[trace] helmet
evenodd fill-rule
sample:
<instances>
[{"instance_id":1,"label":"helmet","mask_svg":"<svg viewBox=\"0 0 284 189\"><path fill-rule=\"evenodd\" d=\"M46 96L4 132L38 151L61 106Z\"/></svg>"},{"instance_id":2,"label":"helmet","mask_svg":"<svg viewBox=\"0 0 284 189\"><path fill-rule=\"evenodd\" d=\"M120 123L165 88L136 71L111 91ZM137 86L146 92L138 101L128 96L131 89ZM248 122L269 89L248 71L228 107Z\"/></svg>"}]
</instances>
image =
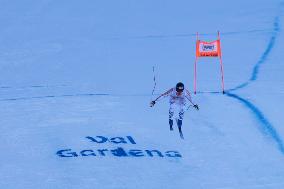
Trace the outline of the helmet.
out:
<instances>
[{"instance_id":1,"label":"helmet","mask_svg":"<svg viewBox=\"0 0 284 189\"><path fill-rule=\"evenodd\" d=\"M184 89L184 84L181 82L180 82L176 84L176 91L178 92L182 92Z\"/></svg>"}]
</instances>

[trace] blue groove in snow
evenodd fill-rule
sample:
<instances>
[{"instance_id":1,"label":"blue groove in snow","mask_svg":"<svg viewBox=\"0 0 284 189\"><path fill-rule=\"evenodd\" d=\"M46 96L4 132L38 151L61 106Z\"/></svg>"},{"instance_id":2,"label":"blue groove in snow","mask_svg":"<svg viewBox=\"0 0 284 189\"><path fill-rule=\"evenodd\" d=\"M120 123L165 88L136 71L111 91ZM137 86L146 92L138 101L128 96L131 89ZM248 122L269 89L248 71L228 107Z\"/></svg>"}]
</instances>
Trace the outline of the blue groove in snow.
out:
<instances>
[{"instance_id":1,"label":"blue groove in snow","mask_svg":"<svg viewBox=\"0 0 284 189\"><path fill-rule=\"evenodd\" d=\"M275 44L278 34L280 30L279 21L279 17L277 16L274 20L274 24L272 36L270 38L268 45L266 49L259 60L256 64L249 80L236 87L232 89L227 90L225 94L229 97L233 98L239 101L249 109L251 110L256 117L261 123L260 131L266 136L270 136L270 138L274 140L278 147L278 148L283 155L284 153L284 144L281 138L273 126L259 109L252 103L245 99L235 94L230 93L230 91L235 91L242 88L246 87L251 83L257 80L259 72L260 66L265 63Z\"/></svg>"},{"instance_id":2,"label":"blue groove in snow","mask_svg":"<svg viewBox=\"0 0 284 189\"><path fill-rule=\"evenodd\" d=\"M226 93L226 95L233 98L238 100L244 105L252 111L256 117L261 123L260 131L266 136L270 136L276 143L278 147L278 148L284 155L284 144L282 140L277 132L272 125L264 115L257 107L247 100L235 94L230 93Z\"/></svg>"},{"instance_id":3,"label":"blue groove in snow","mask_svg":"<svg viewBox=\"0 0 284 189\"><path fill-rule=\"evenodd\" d=\"M249 80L236 87L232 89L226 90L229 91L234 91L245 87L249 85L251 82L256 81L256 80L258 76L259 70L261 65L265 63L267 59L275 44L276 39L278 34L280 30L279 21L279 17L276 17L274 20L274 26L272 36L271 36L267 47L265 51L262 55L261 57L254 67L253 71Z\"/></svg>"}]
</instances>

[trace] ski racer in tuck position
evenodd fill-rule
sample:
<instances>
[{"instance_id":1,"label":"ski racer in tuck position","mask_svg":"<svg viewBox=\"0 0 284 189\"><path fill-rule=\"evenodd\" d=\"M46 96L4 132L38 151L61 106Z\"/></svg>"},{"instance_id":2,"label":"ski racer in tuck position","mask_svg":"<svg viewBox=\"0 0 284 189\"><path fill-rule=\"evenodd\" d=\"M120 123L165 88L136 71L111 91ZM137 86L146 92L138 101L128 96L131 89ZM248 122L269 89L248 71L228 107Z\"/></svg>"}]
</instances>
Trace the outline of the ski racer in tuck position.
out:
<instances>
[{"instance_id":1,"label":"ski racer in tuck position","mask_svg":"<svg viewBox=\"0 0 284 189\"><path fill-rule=\"evenodd\" d=\"M191 103L196 110L199 110L199 106L196 104L194 104L191 98L190 92L186 89L184 88L184 84L181 82L180 82L176 84L176 87L170 89L166 92L157 97L154 101L151 101L150 106L151 107L153 107L158 100L163 97L169 97L170 108L169 109L169 122L171 132L173 129L173 118L175 113L177 113L179 114L175 116L179 131L180 136L183 140L183 134L181 129L182 125L182 121L184 116L185 109L187 100Z\"/></svg>"}]
</instances>

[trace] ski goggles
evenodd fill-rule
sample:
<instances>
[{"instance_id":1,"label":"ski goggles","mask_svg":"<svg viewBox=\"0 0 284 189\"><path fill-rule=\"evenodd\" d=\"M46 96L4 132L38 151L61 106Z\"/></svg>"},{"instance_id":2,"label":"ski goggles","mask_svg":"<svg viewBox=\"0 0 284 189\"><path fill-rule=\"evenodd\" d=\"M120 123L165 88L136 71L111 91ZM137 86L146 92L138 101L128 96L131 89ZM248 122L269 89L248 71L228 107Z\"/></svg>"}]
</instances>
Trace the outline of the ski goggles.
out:
<instances>
[{"instance_id":1,"label":"ski goggles","mask_svg":"<svg viewBox=\"0 0 284 189\"><path fill-rule=\"evenodd\" d=\"M181 87L176 87L176 91L179 92L183 92L184 88L185 87L179 86Z\"/></svg>"}]
</instances>

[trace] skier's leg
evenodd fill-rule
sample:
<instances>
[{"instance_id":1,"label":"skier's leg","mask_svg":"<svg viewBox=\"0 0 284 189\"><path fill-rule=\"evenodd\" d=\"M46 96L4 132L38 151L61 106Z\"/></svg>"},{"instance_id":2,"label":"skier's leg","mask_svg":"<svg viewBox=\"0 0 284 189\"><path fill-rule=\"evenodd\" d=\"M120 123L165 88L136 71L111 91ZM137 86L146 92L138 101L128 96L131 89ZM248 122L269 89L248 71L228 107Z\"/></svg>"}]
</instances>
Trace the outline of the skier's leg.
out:
<instances>
[{"instance_id":1,"label":"skier's leg","mask_svg":"<svg viewBox=\"0 0 284 189\"><path fill-rule=\"evenodd\" d=\"M172 104L170 104L169 115L169 120L170 130L173 130L173 118L174 112Z\"/></svg>"},{"instance_id":2,"label":"skier's leg","mask_svg":"<svg viewBox=\"0 0 284 189\"><path fill-rule=\"evenodd\" d=\"M172 131L173 129L173 120L171 119L169 119L170 130Z\"/></svg>"},{"instance_id":3,"label":"skier's leg","mask_svg":"<svg viewBox=\"0 0 284 189\"><path fill-rule=\"evenodd\" d=\"M179 131L180 136L183 140L184 139L183 134L181 128L182 124L182 120L178 119L177 123Z\"/></svg>"},{"instance_id":4,"label":"skier's leg","mask_svg":"<svg viewBox=\"0 0 284 189\"><path fill-rule=\"evenodd\" d=\"M184 110L182 106L180 106L179 113L179 117L177 123L180 135L181 138L183 139L184 138L183 135L181 128L182 126L182 122L184 115Z\"/></svg>"},{"instance_id":5,"label":"skier's leg","mask_svg":"<svg viewBox=\"0 0 284 189\"><path fill-rule=\"evenodd\" d=\"M179 120L183 120L184 114L184 108L185 107L181 106L179 108Z\"/></svg>"}]
</instances>

